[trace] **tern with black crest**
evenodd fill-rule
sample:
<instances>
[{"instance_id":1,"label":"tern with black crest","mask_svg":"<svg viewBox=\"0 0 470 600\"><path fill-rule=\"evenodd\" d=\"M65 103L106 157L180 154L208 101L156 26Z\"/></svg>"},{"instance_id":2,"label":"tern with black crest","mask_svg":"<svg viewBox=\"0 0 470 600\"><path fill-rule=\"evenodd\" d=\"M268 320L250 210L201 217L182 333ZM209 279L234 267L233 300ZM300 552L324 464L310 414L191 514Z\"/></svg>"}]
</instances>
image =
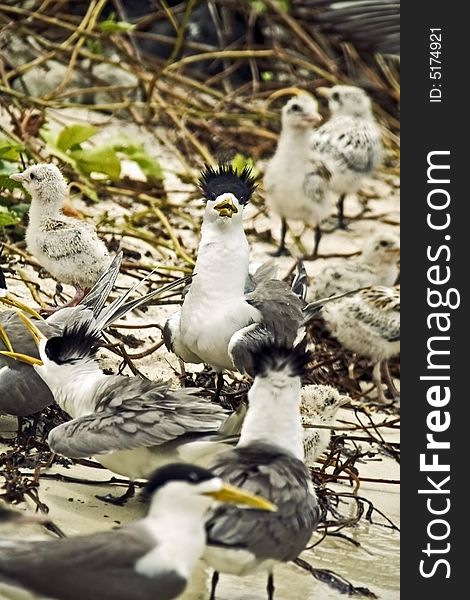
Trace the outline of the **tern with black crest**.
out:
<instances>
[{"instance_id":1,"label":"tern with black crest","mask_svg":"<svg viewBox=\"0 0 470 600\"><path fill-rule=\"evenodd\" d=\"M10 590L28 590L43 597L59 600L171 600L180 596L186 587L196 564L203 551L205 543L204 514L216 502L246 505L253 514L277 510L274 505L263 498L227 484L212 472L193 465L183 464L172 464L153 472L145 491L151 499L147 517L114 530L58 540L32 542L0 538L0 582L9 586Z\"/></svg>"},{"instance_id":2,"label":"tern with black crest","mask_svg":"<svg viewBox=\"0 0 470 600\"><path fill-rule=\"evenodd\" d=\"M273 573L276 563L294 560L305 548L320 519L321 511L304 458L303 433L300 410L301 394L301 378L312 357L302 343L292 349L273 343L261 343L252 353L254 382L248 394L249 406L236 448L220 455L211 467L214 473L245 490L263 495L277 506L277 512L270 515L245 513L235 508L221 507L212 509L206 523L207 543L204 558L215 570L211 598L214 599L219 572L244 575L260 570L268 574L268 598L274 598L274 580Z\"/></svg>"},{"instance_id":3,"label":"tern with black crest","mask_svg":"<svg viewBox=\"0 0 470 600\"><path fill-rule=\"evenodd\" d=\"M286 283L276 278L276 269L269 263L263 265L251 276L249 272L249 246L243 226L243 211L255 188L255 181L248 167L238 174L229 164L219 164L216 168L207 167L201 175L200 185L206 205L201 230L201 237L194 271L196 276L184 300L181 310L170 317L165 326L164 338L167 348L187 363L206 363L219 373L218 392L223 384L222 370L250 372L250 350L254 339L269 339L274 336L290 346L294 343L302 317L302 302Z\"/></svg>"}]
</instances>

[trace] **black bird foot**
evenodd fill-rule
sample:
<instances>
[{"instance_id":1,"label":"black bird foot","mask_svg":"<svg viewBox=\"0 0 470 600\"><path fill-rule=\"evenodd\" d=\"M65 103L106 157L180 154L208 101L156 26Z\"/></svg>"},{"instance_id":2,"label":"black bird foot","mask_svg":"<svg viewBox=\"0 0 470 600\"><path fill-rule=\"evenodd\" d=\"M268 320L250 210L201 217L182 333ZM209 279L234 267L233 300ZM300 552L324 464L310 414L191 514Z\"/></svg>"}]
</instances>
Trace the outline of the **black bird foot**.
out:
<instances>
[{"instance_id":1,"label":"black bird foot","mask_svg":"<svg viewBox=\"0 0 470 600\"><path fill-rule=\"evenodd\" d=\"M219 573L215 570L212 577L211 586L211 591L210 595L209 600L216 600L216 590L217 584L219 580Z\"/></svg>"},{"instance_id":2,"label":"black bird foot","mask_svg":"<svg viewBox=\"0 0 470 600\"><path fill-rule=\"evenodd\" d=\"M274 257L285 256L291 256L291 252L286 248L285 247L281 247L276 250L276 251L267 253L269 254L269 255Z\"/></svg>"},{"instance_id":3,"label":"black bird foot","mask_svg":"<svg viewBox=\"0 0 470 600\"><path fill-rule=\"evenodd\" d=\"M118 506L124 506L130 498L132 498L135 494L135 487L133 483L130 483L128 488L124 494L120 496L115 496L111 494L101 495L95 495L96 498L104 502L112 504Z\"/></svg>"}]
</instances>

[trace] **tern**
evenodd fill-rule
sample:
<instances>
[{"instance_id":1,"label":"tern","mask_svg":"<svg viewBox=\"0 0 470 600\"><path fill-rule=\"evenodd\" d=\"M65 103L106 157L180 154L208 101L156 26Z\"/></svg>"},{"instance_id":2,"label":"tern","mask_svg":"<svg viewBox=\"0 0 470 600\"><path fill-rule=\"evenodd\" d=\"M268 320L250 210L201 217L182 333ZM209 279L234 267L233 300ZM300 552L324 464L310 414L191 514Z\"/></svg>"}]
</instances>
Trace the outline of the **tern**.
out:
<instances>
[{"instance_id":1,"label":"tern","mask_svg":"<svg viewBox=\"0 0 470 600\"><path fill-rule=\"evenodd\" d=\"M353 86L338 85L331 88L317 88L317 92L327 98L331 115L329 120L313 132L311 140L311 148L315 157L321 159L331 173L330 186L333 191L338 194L339 226L345 229L344 214L344 202L346 194L353 192L359 189L364 177L371 175L382 160L382 139L380 129L375 121L371 107L371 100L363 89Z\"/></svg>"},{"instance_id":2,"label":"tern","mask_svg":"<svg viewBox=\"0 0 470 600\"><path fill-rule=\"evenodd\" d=\"M103 308L119 272L123 255L120 251L87 296L77 307L63 307L44 320L33 311L38 320L34 321L37 329L47 338L60 335L66 326L70 327L91 316L97 318L100 331L135 308L151 301L172 288L180 284L184 279L178 280L168 285L133 300L128 299L145 279L129 289L114 301L109 308ZM26 364L15 360L10 356L0 353L0 412L22 417L37 413L53 402L54 398L49 388L39 375ZM4 334L0 337L6 350L13 351L38 359L39 355L36 344L15 310L8 310L0 313L0 331ZM15 301L14 306L30 313L31 309Z\"/></svg>"},{"instance_id":3,"label":"tern","mask_svg":"<svg viewBox=\"0 0 470 600\"><path fill-rule=\"evenodd\" d=\"M250 371L250 350L253 338L269 339L274 337L290 346L294 343L302 317L302 302L286 283L278 279L271 263L264 263L253 275L249 275L249 247L243 225L243 211L255 188L255 183L249 168L245 168L239 175L230 165L220 164L216 168L207 167L201 175L200 185L206 204L201 231L201 236L194 271L197 275L184 299L181 309L169 318L165 326L164 337L167 348L187 363L207 363L219 374L217 395L223 384L222 371L227 370L245 373Z\"/></svg>"},{"instance_id":4,"label":"tern","mask_svg":"<svg viewBox=\"0 0 470 600\"><path fill-rule=\"evenodd\" d=\"M249 405L236 448L219 455L211 467L214 472L231 483L249 491L261 494L277 505L278 510L273 515L244 513L236 508L219 507L212 510L206 522L207 542L204 558L215 570L211 598L215 599L215 591L219 572L243 575L259 570L268 571L268 597L272 600L274 592L273 570L276 563L294 560L305 548L320 519L321 511L308 470L304 462L303 433L300 410L301 394L301 378L312 356L302 343L293 348L264 342L251 352L255 378L248 395Z\"/></svg>"},{"instance_id":5,"label":"tern","mask_svg":"<svg viewBox=\"0 0 470 600\"><path fill-rule=\"evenodd\" d=\"M334 211L335 195L330 188L331 173L322 160L311 158L311 139L314 125L321 122L317 100L303 93L287 101L282 110L282 128L275 153L267 165L264 178L267 206L281 217L281 234L279 247L272 255L277 256L290 254L284 245L288 220L299 220L315 228L314 250L311 256L316 256L322 233L320 224Z\"/></svg>"},{"instance_id":6,"label":"tern","mask_svg":"<svg viewBox=\"0 0 470 600\"><path fill-rule=\"evenodd\" d=\"M387 384L394 397L400 396L391 379L388 367L388 359L399 354L400 350L400 285L392 287L374 286L361 290L356 293L328 303L321 310L321 314L330 332L336 337L343 347L373 360L374 364L372 376L378 392L378 398L380 402L386 402L381 381L381 369L383 369Z\"/></svg>"},{"instance_id":7,"label":"tern","mask_svg":"<svg viewBox=\"0 0 470 600\"><path fill-rule=\"evenodd\" d=\"M28 362L49 387L56 402L73 419L52 429L48 437L48 443L52 451L74 459L92 456L106 468L130 479L129 489L121 498L115 499L108 496L107 500L121 503L135 493L133 483L136 479L148 477L157 467L175 460L189 461L191 444L195 442L196 454L200 453L201 442L208 441L208 434L216 434L227 419L227 412L221 406L211 403L209 399L197 396L198 389L172 389L168 383L121 375L107 375L100 369L96 356L99 347L101 327L100 322L90 315L79 323L64 328L60 335L47 339L24 314L19 316L39 345L39 360L12 352L4 352L7 356ZM212 442L211 450L214 454L226 448Z\"/></svg>"},{"instance_id":8,"label":"tern","mask_svg":"<svg viewBox=\"0 0 470 600\"><path fill-rule=\"evenodd\" d=\"M277 509L271 502L225 483L214 473L193 465L183 464L171 464L156 470L147 485L146 493L151 497L148 513L145 518L110 531L50 541L0 540L0 581L57 600L82 600L86 598L104 600L172 600L182 594L203 551L205 542L204 515L214 502L233 503L252 507L245 509L256 515Z\"/></svg>"},{"instance_id":9,"label":"tern","mask_svg":"<svg viewBox=\"0 0 470 600\"><path fill-rule=\"evenodd\" d=\"M74 306L81 300L109 266L111 259L104 243L97 235L95 228L87 222L63 215L62 209L67 193L67 184L59 168L53 164L41 163L32 166L20 173L10 175L11 179L21 183L31 196L31 204L29 212L29 222L26 232L26 241L28 250L57 281L75 286L76 294L68 306Z\"/></svg>"}]
</instances>

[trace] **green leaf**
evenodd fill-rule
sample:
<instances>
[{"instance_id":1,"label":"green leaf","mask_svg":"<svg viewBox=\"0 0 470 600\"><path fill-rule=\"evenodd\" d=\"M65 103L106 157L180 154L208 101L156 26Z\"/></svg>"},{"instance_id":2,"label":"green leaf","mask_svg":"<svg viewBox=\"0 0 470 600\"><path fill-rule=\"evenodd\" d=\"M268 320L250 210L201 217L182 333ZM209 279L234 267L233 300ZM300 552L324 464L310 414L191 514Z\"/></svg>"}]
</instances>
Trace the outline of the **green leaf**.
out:
<instances>
[{"instance_id":1,"label":"green leaf","mask_svg":"<svg viewBox=\"0 0 470 600\"><path fill-rule=\"evenodd\" d=\"M8 210L7 208L0 205L0 227L3 227L17 224L21 220L18 216Z\"/></svg>"},{"instance_id":2,"label":"green leaf","mask_svg":"<svg viewBox=\"0 0 470 600\"><path fill-rule=\"evenodd\" d=\"M108 34L131 31L135 28L135 24L127 23L129 22L119 21L107 20L98 23L98 29L102 32Z\"/></svg>"},{"instance_id":3,"label":"green leaf","mask_svg":"<svg viewBox=\"0 0 470 600\"><path fill-rule=\"evenodd\" d=\"M97 133L98 129L92 125L72 124L74 125L67 126L60 132L55 145L61 150L65 152L73 147L78 145L87 140Z\"/></svg>"},{"instance_id":4,"label":"green leaf","mask_svg":"<svg viewBox=\"0 0 470 600\"><path fill-rule=\"evenodd\" d=\"M100 147L92 149L82 150L83 149L75 150L70 152L71 157L76 161L77 168L86 175L90 175L91 172L103 173L107 175L112 179L116 179L120 176L121 168L120 161L113 147Z\"/></svg>"},{"instance_id":5,"label":"green leaf","mask_svg":"<svg viewBox=\"0 0 470 600\"><path fill-rule=\"evenodd\" d=\"M18 161L20 158L20 153L24 151L24 146L11 142L7 140L0 140L0 158L10 161Z\"/></svg>"},{"instance_id":6,"label":"green leaf","mask_svg":"<svg viewBox=\"0 0 470 600\"><path fill-rule=\"evenodd\" d=\"M245 157L242 153L237 153L232 160L232 164L233 168L240 172L241 172L246 165L252 170L252 175L256 177L259 175L259 171L256 166L254 160L250 157Z\"/></svg>"},{"instance_id":7,"label":"green leaf","mask_svg":"<svg viewBox=\"0 0 470 600\"><path fill-rule=\"evenodd\" d=\"M15 189L21 189L23 185L19 182L10 179L8 174L0 173L0 188L7 189L12 192Z\"/></svg>"},{"instance_id":8,"label":"green leaf","mask_svg":"<svg viewBox=\"0 0 470 600\"><path fill-rule=\"evenodd\" d=\"M147 153L143 145L139 144L126 144L124 145L116 145L115 149L129 157L133 161L138 164L145 176L150 180L162 180L164 176L163 170L159 162Z\"/></svg>"}]
</instances>

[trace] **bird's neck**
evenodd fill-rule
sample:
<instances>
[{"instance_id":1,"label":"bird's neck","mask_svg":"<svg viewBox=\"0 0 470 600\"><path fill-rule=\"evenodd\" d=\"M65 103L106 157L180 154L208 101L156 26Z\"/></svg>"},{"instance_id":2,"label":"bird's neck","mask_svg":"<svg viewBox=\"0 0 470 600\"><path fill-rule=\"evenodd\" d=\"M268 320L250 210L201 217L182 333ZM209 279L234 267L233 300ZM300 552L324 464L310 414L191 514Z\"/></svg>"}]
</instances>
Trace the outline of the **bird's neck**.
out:
<instances>
[{"instance_id":1,"label":"bird's neck","mask_svg":"<svg viewBox=\"0 0 470 600\"><path fill-rule=\"evenodd\" d=\"M165 491L161 490L157 496L153 498L148 515L143 522L148 532L155 538L156 544L155 548L141 558L136 564L136 569L139 573L152 577L160 572L177 570L177 572L188 579L204 549L205 543L205 534L203 517L210 505L208 498L202 497L178 498L166 497Z\"/></svg>"},{"instance_id":2,"label":"bird's neck","mask_svg":"<svg viewBox=\"0 0 470 600\"><path fill-rule=\"evenodd\" d=\"M29 217L30 223L40 223L48 219L56 218L62 215L61 210L64 200L63 196L53 189L47 192L47 196L44 196L44 192L37 192L32 198L29 213Z\"/></svg>"},{"instance_id":3,"label":"bird's neck","mask_svg":"<svg viewBox=\"0 0 470 600\"><path fill-rule=\"evenodd\" d=\"M201 239L194 271L196 275L191 285L190 292L191 296L203 294L207 298L216 301L225 298L243 297L246 281L248 276L249 260L249 246L241 223L234 224L229 222L225 224L213 223L203 223L201 231Z\"/></svg>"},{"instance_id":4,"label":"bird's neck","mask_svg":"<svg viewBox=\"0 0 470 600\"><path fill-rule=\"evenodd\" d=\"M243 424L238 445L244 446L261 441L276 446L293 454L300 460L304 459L303 440L303 431L300 412L300 377L288 377L280 373L270 374L269 378L257 377L248 395L249 403L249 408Z\"/></svg>"},{"instance_id":5,"label":"bird's neck","mask_svg":"<svg viewBox=\"0 0 470 600\"><path fill-rule=\"evenodd\" d=\"M57 365L50 360L46 365L35 369L51 390L55 400L62 410L63 410L73 418L81 417L95 412L95 405L94 398L96 390L99 384L103 382L108 376L103 373L95 361L90 361L84 362L78 365Z\"/></svg>"},{"instance_id":6,"label":"bird's neck","mask_svg":"<svg viewBox=\"0 0 470 600\"><path fill-rule=\"evenodd\" d=\"M312 128L301 127L297 128L291 126L283 127L279 138L277 147L277 151L286 152L297 154L304 154L305 150L309 148L310 141L312 136Z\"/></svg>"}]
</instances>

